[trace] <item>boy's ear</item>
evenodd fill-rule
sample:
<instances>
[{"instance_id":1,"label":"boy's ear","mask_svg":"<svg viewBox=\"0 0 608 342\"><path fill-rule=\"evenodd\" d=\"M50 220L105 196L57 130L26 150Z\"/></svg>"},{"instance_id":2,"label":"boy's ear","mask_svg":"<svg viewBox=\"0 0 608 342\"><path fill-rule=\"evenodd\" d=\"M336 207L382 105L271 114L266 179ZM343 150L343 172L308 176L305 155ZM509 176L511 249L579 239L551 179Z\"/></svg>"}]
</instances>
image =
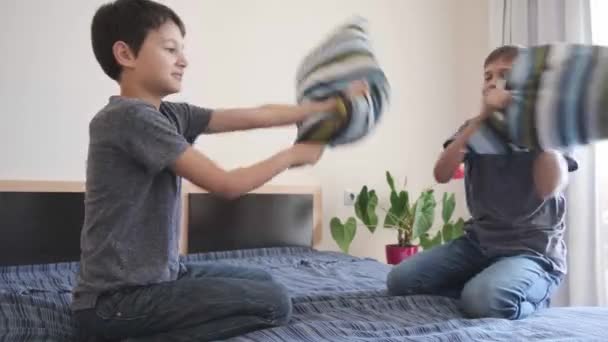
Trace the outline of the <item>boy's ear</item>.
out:
<instances>
[{"instance_id":1,"label":"boy's ear","mask_svg":"<svg viewBox=\"0 0 608 342\"><path fill-rule=\"evenodd\" d=\"M130 47L125 42L121 41L116 41L112 48L114 56L117 62L120 66L129 68L130 67L134 67L135 63L136 57Z\"/></svg>"}]
</instances>

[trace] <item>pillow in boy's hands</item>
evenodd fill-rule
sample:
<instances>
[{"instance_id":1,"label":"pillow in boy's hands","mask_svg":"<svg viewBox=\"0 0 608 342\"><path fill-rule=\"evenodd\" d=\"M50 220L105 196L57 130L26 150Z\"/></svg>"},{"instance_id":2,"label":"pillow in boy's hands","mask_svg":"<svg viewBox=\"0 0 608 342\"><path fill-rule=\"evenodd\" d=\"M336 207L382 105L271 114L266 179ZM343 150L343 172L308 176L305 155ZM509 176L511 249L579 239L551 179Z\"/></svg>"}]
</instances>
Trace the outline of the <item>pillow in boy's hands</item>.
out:
<instances>
[{"instance_id":1,"label":"pillow in boy's hands","mask_svg":"<svg viewBox=\"0 0 608 342\"><path fill-rule=\"evenodd\" d=\"M326 143L333 146L354 142L366 136L374 127L388 104L390 88L386 76L378 64L370 43L365 19L357 17L338 28L303 60L297 71L296 82L297 102L316 101L333 97L337 99L338 104L336 112L317 113L298 124L298 133L296 142L313 141ZM352 97L347 91L352 82L359 80L366 81L370 91Z\"/></svg>"},{"instance_id":2,"label":"pillow in boy's hands","mask_svg":"<svg viewBox=\"0 0 608 342\"><path fill-rule=\"evenodd\" d=\"M531 149L563 149L574 146L592 143L601 140L608 139L608 77L608 47L559 43L554 44L521 48L508 78L506 88L512 91L513 100L503 113L497 113L489 118L488 123L495 129L504 133L505 137L513 144Z\"/></svg>"}]
</instances>

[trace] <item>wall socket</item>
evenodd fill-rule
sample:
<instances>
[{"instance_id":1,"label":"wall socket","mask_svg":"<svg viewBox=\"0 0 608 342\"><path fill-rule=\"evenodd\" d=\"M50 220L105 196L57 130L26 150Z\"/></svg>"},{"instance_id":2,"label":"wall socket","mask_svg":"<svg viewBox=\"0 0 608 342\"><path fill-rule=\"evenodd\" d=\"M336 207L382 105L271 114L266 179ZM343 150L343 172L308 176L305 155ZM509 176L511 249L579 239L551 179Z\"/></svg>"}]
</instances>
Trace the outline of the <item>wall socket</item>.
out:
<instances>
[{"instance_id":1,"label":"wall socket","mask_svg":"<svg viewBox=\"0 0 608 342\"><path fill-rule=\"evenodd\" d=\"M346 206L353 206L355 202L356 198L356 193L349 189L345 189L344 192L343 199L345 207Z\"/></svg>"}]
</instances>

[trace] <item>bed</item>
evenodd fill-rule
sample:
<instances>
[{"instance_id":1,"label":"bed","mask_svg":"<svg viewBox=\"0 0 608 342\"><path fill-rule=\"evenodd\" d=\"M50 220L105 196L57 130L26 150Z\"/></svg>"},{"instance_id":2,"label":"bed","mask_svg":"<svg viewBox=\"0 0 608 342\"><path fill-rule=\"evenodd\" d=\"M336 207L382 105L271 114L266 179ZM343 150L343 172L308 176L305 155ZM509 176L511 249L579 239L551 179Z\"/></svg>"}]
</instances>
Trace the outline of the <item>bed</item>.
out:
<instances>
[{"instance_id":1,"label":"bed","mask_svg":"<svg viewBox=\"0 0 608 342\"><path fill-rule=\"evenodd\" d=\"M552 308L543 310L525 320L513 321L494 319L465 319L459 311L457 301L445 297L422 296L394 297L386 294L384 281L390 266L372 259L354 257L340 253L320 251L314 248L321 238L320 192L318 188L268 186L237 201L225 201L185 184L184 189L181 251L185 261L203 263L216 261L266 269L290 290L294 306L293 317L288 325L254 332L227 340L233 342L258 341L540 341L608 341L608 308ZM78 266L78 236L82 219L83 184L76 182L0 182L0 341L75 341L75 327L68 308Z\"/></svg>"}]
</instances>

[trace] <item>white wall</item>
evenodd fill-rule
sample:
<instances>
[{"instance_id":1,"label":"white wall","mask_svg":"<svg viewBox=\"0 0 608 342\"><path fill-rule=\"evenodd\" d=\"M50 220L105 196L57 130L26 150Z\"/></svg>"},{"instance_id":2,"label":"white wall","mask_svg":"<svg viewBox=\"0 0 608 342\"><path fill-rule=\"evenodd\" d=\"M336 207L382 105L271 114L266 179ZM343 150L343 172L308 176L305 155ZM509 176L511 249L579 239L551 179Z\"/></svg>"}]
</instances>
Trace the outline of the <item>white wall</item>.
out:
<instances>
[{"instance_id":1,"label":"white wall","mask_svg":"<svg viewBox=\"0 0 608 342\"><path fill-rule=\"evenodd\" d=\"M187 25L187 51L190 63L184 83L184 92L174 98L212 107L250 105L272 102L292 102L294 98L294 72L302 56L330 30L354 13L368 18L377 52L392 84L393 100L389 110L373 135L355 145L327 151L323 159L316 167L287 172L276 179L275 183L322 184L326 230L321 249L336 249L326 224L333 215L350 215L352 208L342 206L342 195L345 188L358 190L363 183L375 186L385 195L384 170L391 170L399 179L408 176L410 188L416 191L432 184L432 167L444 139L477 108L482 59L487 50L487 6L484 0L374 0L249 1L245 0L170 0L165 2L174 8ZM0 157L0 179L83 179L88 138L88 121L117 89L96 64L90 45L90 20L95 10L103 1L55 0L51 2L30 0L2 0L0 4L2 62L0 66ZM226 168L253 163L292 143L295 133L294 127L254 132L202 137L196 145ZM383 245L394 241L394 232L380 231L371 239L361 230L350 251L354 254L384 259ZM458 214L465 213L461 182L437 188L458 192Z\"/></svg>"}]
</instances>

